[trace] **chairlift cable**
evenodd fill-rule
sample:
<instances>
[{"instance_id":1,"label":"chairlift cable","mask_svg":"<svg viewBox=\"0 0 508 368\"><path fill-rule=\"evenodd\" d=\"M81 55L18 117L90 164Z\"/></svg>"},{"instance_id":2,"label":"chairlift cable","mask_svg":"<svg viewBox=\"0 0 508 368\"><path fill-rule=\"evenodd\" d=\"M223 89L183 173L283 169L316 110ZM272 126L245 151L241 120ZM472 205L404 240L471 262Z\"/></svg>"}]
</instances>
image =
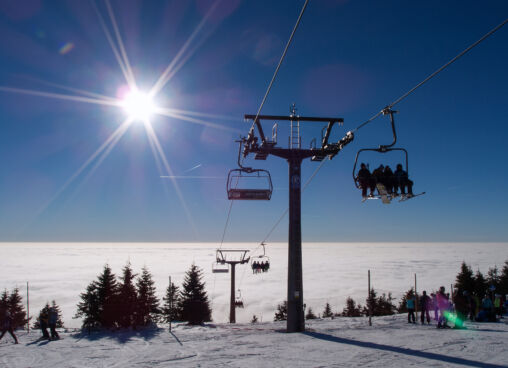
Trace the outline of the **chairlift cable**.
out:
<instances>
[{"instance_id":1,"label":"chairlift cable","mask_svg":"<svg viewBox=\"0 0 508 368\"><path fill-rule=\"evenodd\" d=\"M253 121L250 131L253 131L256 122L259 116L269 94L284 59L298 27L309 1L310 0L306 0L303 6L296 23L293 29L289 39L286 45L275 71L270 82L266 92L263 98L259 108Z\"/></svg>"},{"instance_id":2,"label":"chairlift cable","mask_svg":"<svg viewBox=\"0 0 508 368\"><path fill-rule=\"evenodd\" d=\"M445 64L439 68L407 92L401 96L393 102L385 107L386 108L390 109L403 100L411 94L416 90L449 66L464 55L490 36L501 28L508 23L508 18L487 33L478 40L465 49ZM353 130L353 133L357 131L361 128L369 123L381 115L382 110L368 120L361 124Z\"/></svg>"}]
</instances>

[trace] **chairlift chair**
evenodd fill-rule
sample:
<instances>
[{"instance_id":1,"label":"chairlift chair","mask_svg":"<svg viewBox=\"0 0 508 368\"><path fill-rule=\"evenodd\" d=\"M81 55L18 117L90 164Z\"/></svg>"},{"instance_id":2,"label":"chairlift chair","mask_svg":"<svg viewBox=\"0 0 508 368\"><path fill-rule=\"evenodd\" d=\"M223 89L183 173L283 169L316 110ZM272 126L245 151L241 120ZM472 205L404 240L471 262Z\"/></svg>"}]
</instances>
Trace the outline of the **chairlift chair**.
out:
<instances>
[{"instance_id":1,"label":"chairlift chair","mask_svg":"<svg viewBox=\"0 0 508 368\"><path fill-rule=\"evenodd\" d=\"M240 289L238 289L237 292L234 303L235 307L240 308L244 308L243 298L242 298Z\"/></svg>"},{"instance_id":2,"label":"chairlift chair","mask_svg":"<svg viewBox=\"0 0 508 368\"><path fill-rule=\"evenodd\" d=\"M263 248L263 254L259 256L252 256L251 259L251 267L256 274L255 270L256 271L255 263L256 261L258 265L263 263L267 265L267 266L266 270L261 270L260 268L261 271L266 272L269 270L270 266L270 258L266 255L265 246L266 245L264 242L260 244Z\"/></svg>"},{"instance_id":3,"label":"chairlift chair","mask_svg":"<svg viewBox=\"0 0 508 368\"><path fill-rule=\"evenodd\" d=\"M240 168L231 170L228 175L227 186L228 200L270 200L273 190L273 186L270 174L267 170L261 169ZM251 185L253 183L256 185Z\"/></svg>"},{"instance_id":4,"label":"chairlift chair","mask_svg":"<svg viewBox=\"0 0 508 368\"><path fill-rule=\"evenodd\" d=\"M212 273L229 273L229 266L230 265L219 262L214 262L212 265Z\"/></svg>"}]
</instances>

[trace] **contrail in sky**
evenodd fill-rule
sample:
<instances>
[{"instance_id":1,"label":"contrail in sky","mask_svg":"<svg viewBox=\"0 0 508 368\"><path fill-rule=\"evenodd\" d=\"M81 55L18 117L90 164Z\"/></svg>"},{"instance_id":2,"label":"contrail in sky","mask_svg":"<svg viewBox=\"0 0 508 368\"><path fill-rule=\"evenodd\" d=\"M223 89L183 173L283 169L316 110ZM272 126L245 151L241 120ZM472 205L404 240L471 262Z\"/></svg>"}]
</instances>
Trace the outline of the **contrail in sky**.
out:
<instances>
[{"instance_id":1,"label":"contrail in sky","mask_svg":"<svg viewBox=\"0 0 508 368\"><path fill-rule=\"evenodd\" d=\"M202 166L202 164L199 164L185 171L185 173L190 172Z\"/></svg>"}]
</instances>

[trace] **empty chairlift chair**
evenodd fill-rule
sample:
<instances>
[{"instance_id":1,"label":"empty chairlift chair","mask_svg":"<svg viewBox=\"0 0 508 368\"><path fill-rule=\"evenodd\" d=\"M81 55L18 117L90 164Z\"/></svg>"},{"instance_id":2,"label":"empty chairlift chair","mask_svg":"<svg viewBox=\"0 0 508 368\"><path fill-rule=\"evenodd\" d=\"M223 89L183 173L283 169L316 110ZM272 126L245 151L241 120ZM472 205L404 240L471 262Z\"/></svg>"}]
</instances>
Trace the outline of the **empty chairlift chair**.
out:
<instances>
[{"instance_id":1,"label":"empty chairlift chair","mask_svg":"<svg viewBox=\"0 0 508 368\"><path fill-rule=\"evenodd\" d=\"M259 169L242 168L231 170L228 175L227 188L228 200L270 200L273 191L273 187L271 177L267 170Z\"/></svg>"}]
</instances>

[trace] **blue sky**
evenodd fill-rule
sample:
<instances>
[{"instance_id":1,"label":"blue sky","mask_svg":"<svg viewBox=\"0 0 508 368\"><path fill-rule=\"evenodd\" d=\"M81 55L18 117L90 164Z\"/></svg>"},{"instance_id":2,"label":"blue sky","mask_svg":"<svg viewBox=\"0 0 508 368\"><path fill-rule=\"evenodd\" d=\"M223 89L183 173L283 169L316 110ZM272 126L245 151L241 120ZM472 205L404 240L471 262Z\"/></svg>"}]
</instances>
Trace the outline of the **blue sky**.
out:
<instances>
[{"instance_id":1,"label":"blue sky","mask_svg":"<svg viewBox=\"0 0 508 368\"><path fill-rule=\"evenodd\" d=\"M98 156L79 175L73 176L125 119L122 108L12 92L11 88L72 95L81 95L59 85L117 98L127 84L91 1L19 1L0 2L0 171L0 241L221 241L229 207L225 186L228 170L236 167L237 144L233 141L250 129L242 114L256 112L304 1L256 1L224 0L212 9L213 1L110 1L138 88L148 91L198 28L182 56L182 64L155 98L158 105L207 115L193 118L219 125L221 129L173 117L157 116L150 121L174 175L199 177L176 180L181 196L170 179L162 179L143 124L132 124L103 160ZM361 194L354 186L351 173L357 150L392 142L387 118L380 117L357 132L356 139L331 161L326 163L302 195L302 234L305 241L508 241L506 184L508 75L508 26L503 28L397 106L398 145L409 151L410 176L415 182L415 192L427 191L425 196L387 206L375 200L361 204ZM439 2L311 0L262 113L285 115L293 102L302 116L342 116L346 122L332 134L335 141L373 115L508 17L508 2L451 1ZM271 170L275 189L271 202L234 202L225 241L262 241L288 205L287 163L272 156L266 161L249 160L250 165ZM304 126L303 147L320 134L321 126ZM268 241L287 240L287 219L283 220ZM400 156L364 157L373 166L383 162L395 166ZM105 1L96 0L97 8L112 33L113 29ZM304 182L319 164L307 160L301 168ZM288 128L279 123L279 143L286 145Z\"/></svg>"}]
</instances>

